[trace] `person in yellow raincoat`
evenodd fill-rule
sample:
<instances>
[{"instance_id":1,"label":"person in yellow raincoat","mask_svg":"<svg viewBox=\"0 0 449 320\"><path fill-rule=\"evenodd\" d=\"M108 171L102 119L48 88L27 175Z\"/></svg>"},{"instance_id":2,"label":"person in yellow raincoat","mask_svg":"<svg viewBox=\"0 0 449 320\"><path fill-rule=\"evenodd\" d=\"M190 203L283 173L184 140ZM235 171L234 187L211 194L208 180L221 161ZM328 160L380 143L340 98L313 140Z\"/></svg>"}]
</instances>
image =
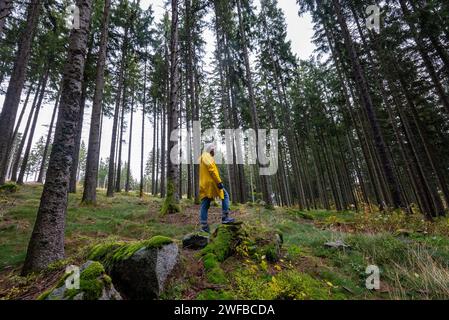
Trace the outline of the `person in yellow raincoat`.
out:
<instances>
[{"instance_id":1,"label":"person in yellow raincoat","mask_svg":"<svg viewBox=\"0 0 449 320\"><path fill-rule=\"evenodd\" d=\"M210 204L213 199L219 197L222 201L222 224L234 223L235 219L229 217L230 209L230 202L228 193L224 187L217 167L214 158L215 152L215 148L213 144L208 144L200 158L199 171L200 180L199 183L199 193L201 201L200 212L200 216L201 230L209 233L210 231L208 223L208 209L210 208Z\"/></svg>"}]
</instances>

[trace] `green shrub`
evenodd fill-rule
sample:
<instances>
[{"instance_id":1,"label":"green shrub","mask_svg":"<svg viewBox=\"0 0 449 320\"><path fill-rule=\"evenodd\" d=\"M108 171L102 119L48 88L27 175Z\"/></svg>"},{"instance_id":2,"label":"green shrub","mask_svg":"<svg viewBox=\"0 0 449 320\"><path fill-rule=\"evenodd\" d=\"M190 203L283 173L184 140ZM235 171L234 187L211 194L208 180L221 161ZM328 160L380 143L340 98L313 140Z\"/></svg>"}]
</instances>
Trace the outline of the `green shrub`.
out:
<instances>
[{"instance_id":1,"label":"green shrub","mask_svg":"<svg viewBox=\"0 0 449 320\"><path fill-rule=\"evenodd\" d=\"M19 187L14 183L9 183L11 182L0 185L0 193L16 193L19 189Z\"/></svg>"},{"instance_id":2,"label":"green shrub","mask_svg":"<svg viewBox=\"0 0 449 320\"><path fill-rule=\"evenodd\" d=\"M331 299L331 287L324 282L317 280L306 274L291 270L282 271L276 275L272 277L266 274L262 274L249 270L240 270L233 273L235 284L235 294L238 299L263 300L318 300Z\"/></svg>"}]
</instances>

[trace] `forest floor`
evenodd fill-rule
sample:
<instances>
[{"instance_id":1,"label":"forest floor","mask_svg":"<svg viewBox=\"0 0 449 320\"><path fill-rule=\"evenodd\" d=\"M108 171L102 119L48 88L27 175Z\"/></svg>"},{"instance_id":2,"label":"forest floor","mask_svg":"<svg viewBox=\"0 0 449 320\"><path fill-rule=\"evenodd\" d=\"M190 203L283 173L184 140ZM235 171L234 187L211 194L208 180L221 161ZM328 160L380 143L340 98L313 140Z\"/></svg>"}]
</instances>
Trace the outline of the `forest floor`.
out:
<instances>
[{"instance_id":1,"label":"forest floor","mask_svg":"<svg viewBox=\"0 0 449 320\"><path fill-rule=\"evenodd\" d=\"M443 218L431 223L424 220L419 215L407 216L399 212L385 214L379 213L320 211L302 211L292 208L277 208L269 210L255 204L233 205L238 220L243 221L248 230L278 230L282 233L284 242L278 262L268 262L265 256L251 257L242 250L219 264L226 277L211 279L204 268L201 255L196 251L182 250L180 262L168 284L166 290L160 299L270 299L274 298L291 299L449 299L449 219ZM158 214L162 199L146 196L140 200L135 192L119 193L113 198L106 198L104 192L100 191L98 205L93 207L80 205L81 192L69 196L65 243L67 259L51 266L42 273L23 277L19 275L39 203L42 185L24 185L16 193L0 194L0 299L34 299L43 291L52 286L64 272L65 265L81 263L87 249L99 241L112 240L138 240L147 239L155 235L164 235L181 241L186 234L198 230L198 206L184 198L182 202L182 213L162 217ZM370 264L380 267L380 290L367 290L365 282L367 278L366 269ZM211 206L210 214L211 228L215 228L220 218L220 208ZM325 242L340 240L350 247L341 249L325 247Z\"/></svg>"}]
</instances>

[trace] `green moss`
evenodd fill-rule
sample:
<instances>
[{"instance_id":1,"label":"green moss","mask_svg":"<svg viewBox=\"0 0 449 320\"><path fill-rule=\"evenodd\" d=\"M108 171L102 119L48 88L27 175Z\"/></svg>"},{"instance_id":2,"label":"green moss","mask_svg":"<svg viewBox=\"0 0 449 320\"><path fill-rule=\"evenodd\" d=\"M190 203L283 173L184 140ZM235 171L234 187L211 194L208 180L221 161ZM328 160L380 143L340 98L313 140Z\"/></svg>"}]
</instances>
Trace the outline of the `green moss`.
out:
<instances>
[{"instance_id":1,"label":"green moss","mask_svg":"<svg viewBox=\"0 0 449 320\"><path fill-rule=\"evenodd\" d=\"M37 300L45 300L50 294L54 289L54 288L47 290L42 293L42 294L37 297Z\"/></svg>"},{"instance_id":2,"label":"green moss","mask_svg":"<svg viewBox=\"0 0 449 320\"><path fill-rule=\"evenodd\" d=\"M109 288L110 288L112 284L112 280L111 277L105 274L104 276L103 274L103 279L105 283L105 285Z\"/></svg>"},{"instance_id":3,"label":"green moss","mask_svg":"<svg viewBox=\"0 0 449 320\"><path fill-rule=\"evenodd\" d=\"M64 293L64 299L72 300L77 294L83 293L83 300L97 300L101 295L104 287L110 287L112 283L111 278L105 274L105 270L102 264L98 262L94 261L80 273L80 285L79 289L73 289L75 288L67 289ZM64 275L58 282L55 286L41 294L36 300L44 300L56 289L61 287L65 285L66 279L74 273L72 272Z\"/></svg>"},{"instance_id":4,"label":"green moss","mask_svg":"<svg viewBox=\"0 0 449 320\"><path fill-rule=\"evenodd\" d=\"M206 274L208 281L214 284L224 284L227 282L227 278L223 270L217 265L208 271Z\"/></svg>"},{"instance_id":5,"label":"green moss","mask_svg":"<svg viewBox=\"0 0 449 320\"><path fill-rule=\"evenodd\" d=\"M233 231L230 229L233 227L226 225L222 225L217 228L215 233L211 242L202 250L202 254L206 255L206 254L210 253L214 254L219 262L223 262L227 257L229 257L232 252Z\"/></svg>"},{"instance_id":6,"label":"green moss","mask_svg":"<svg viewBox=\"0 0 449 320\"><path fill-rule=\"evenodd\" d=\"M206 270L209 270L213 268L218 266L219 264L215 255L211 253L207 253L203 258L203 263Z\"/></svg>"},{"instance_id":7,"label":"green moss","mask_svg":"<svg viewBox=\"0 0 449 320\"><path fill-rule=\"evenodd\" d=\"M266 256L267 261L274 262L278 261L279 259L279 254L275 244L269 244L263 248L264 255Z\"/></svg>"},{"instance_id":8,"label":"green moss","mask_svg":"<svg viewBox=\"0 0 449 320\"><path fill-rule=\"evenodd\" d=\"M210 243L200 252L203 257L203 263L206 270L206 276L209 282L216 284L223 284L227 282L227 278L219 263L222 262L232 254L236 235L238 227L229 225L221 225L216 230L213 235Z\"/></svg>"},{"instance_id":9,"label":"green moss","mask_svg":"<svg viewBox=\"0 0 449 320\"><path fill-rule=\"evenodd\" d=\"M329 285L322 281L312 278L310 275L292 270L282 271L274 276L267 275L253 272L249 270L239 270L233 273L234 282L233 294L238 299L265 300L316 300L329 299L333 298L331 293L332 289Z\"/></svg>"},{"instance_id":10,"label":"green moss","mask_svg":"<svg viewBox=\"0 0 449 320\"><path fill-rule=\"evenodd\" d=\"M287 213L293 215L293 216L297 216L306 220L313 220L315 219L313 215L309 213L303 211L292 209L287 209Z\"/></svg>"},{"instance_id":11,"label":"green moss","mask_svg":"<svg viewBox=\"0 0 449 320\"><path fill-rule=\"evenodd\" d=\"M9 182L2 185L0 185L0 193L16 193L19 189L19 188L15 183Z\"/></svg>"},{"instance_id":12,"label":"green moss","mask_svg":"<svg viewBox=\"0 0 449 320\"><path fill-rule=\"evenodd\" d=\"M43 271L46 273L50 273L56 271L61 270L70 263L68 259L62 259L54 262L47 266L47 268Z\"/></svg>"},{"instance_id":13,"label":"green moss","mask_svg":"<svg viewBox=\"0 0 449 320\"><path fill-rule=\"evenodd\" d=\"M119 248L127 244L124 242L110 242L108 243L103 243L95 245L90 251L87 257L88 259L93 260L102 260L104 259L110 254Z\"/></svg>"},{"instance_id":14,"label":"green moss","mask_svg":"<svg viewBox=\"0 0 449 320\"><path fill-rule=\"evenodd\" d=\"M78 293L83 292L84 294L83 300L97 300L101 296L103 289L107 283L104 279L105 274L105 270L102 264L98 262L94 261L85 269L81 272L80 277L80 289L70 289L66 291L65 296L67 298L70 300L74 298Z\"/></svg>"},{"instance_id":15,"label":"green moss","mask_svg":"<svg viewBox=\"0 0 449 320\"><path fill-rule=\"evenodd\" d=\"M173 182L169 181L167 184L167 195L161 208L160 212L162 215L175 213L181 211L181 209L178 200L177 202L174 195L175 193L175 188Z\"/></svg>"},{"instance_id":16,"label":"green moss","mask_svg":"<svg viewBox=\"0 0 449 320\"><path fill-rule=\"evenodd\" d=\"M153 237L149 240L139 241L131 243L119 242L111 242L97 245L92 248L88 255L88 259L103 262L107 269L115 262L125 260L130 258L134 253L143 248L159 248L164 245L169 244L173 242L173 240L167 237L158 235Z\"/></svg>"},{"instance_id":17,"label":"green moss","mask_svg":"<svg viewBox=\"0 0 449 320\"><path fill-rule=\"evenodd\" d=\"M303 250L298 246L293 244L289 246L288 246L287 250L287 254L289 259L295 259L302 256L303 254Z\"/></svg>"},{"instance_id":18,"label":"green moss","mask_svg":"<svg viewBox=\"0 0 449 320\"><path fill-rule=\"evenodd\" d=\"M173 243L173 240L170 238L164 236L158 235L153 237L147 241L144 241L145 247L150 248L159 248L165 245Z\"/></svg>"},{"instance_id":19,"label":"green moss","mask_svg":"<svg viewBox=\"0 0 449 320\"><path fill-rule=\"evenodd\" d=\"M58 282L55 287L56 288L58 288L64 285L67 278L73 274L73 271L69 273L65 273Z\"/></svg>"},{"instance_id":20,"label":"green moss","mask_svg":"<svg viewBox=\"0 0 449 320\"><path fill-rule=\"evenodd\" d=\"M311 277L310 275L290 270L288 271L284 271L273 277L270 283L270 289L271 299L280 300L322 300L331 299L330 289L323 283Z\"/></svg>"}]
</instances>

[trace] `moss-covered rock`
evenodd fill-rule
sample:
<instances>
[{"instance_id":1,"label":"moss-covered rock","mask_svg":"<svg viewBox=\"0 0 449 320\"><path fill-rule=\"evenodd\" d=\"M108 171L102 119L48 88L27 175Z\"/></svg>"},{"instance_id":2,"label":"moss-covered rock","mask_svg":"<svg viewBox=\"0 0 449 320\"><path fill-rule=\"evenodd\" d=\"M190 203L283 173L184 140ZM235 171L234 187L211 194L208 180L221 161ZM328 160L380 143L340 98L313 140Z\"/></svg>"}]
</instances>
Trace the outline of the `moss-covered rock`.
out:
<instances>
[{"instance_id":1,"label":"moss-covered rock","mask_svg":"<svg viewBox=\"0 0 449 320\"><path fill-rule=\"evenodd\" d=\"M91 260L102 261L105 266L106 266L107 270L113 263L128 259L133 255L139 250L146 249L157 249L161 248L165 245L173 243L172 239L167 237L158 235L159 236L155 236L148 240L132 242L133 243L122 242L124 241L102 243L94 246L90 251L87 258Z\"/></svg>"},{"instance_id":2,"label":"moss-covered rock","mask_svg":"<svg viewBox=\"0 0 449 320\"><path fill-rule=\"evenodd\" d=\"M122 299L120 295L115 289L109 276L105 273L105 269L101 263L92 261L88 261L80 268L79 279L79 287L76 284L74 271L65 274L54 287L41 294L38 298L38 300L120 300Z\"/></svg>"},{"instance_id":3,"label":"moss-covered rock","mask_svg":"<svg viewBox=\"0 0 449 320\"><path fill-rule=\"evenodd\" d=\"M94 246L88 254L88 258L93 260L100 261L105 265L106 270L112 277L114 284L124 297L130 299L144 300L157 298L163 291L166 280L174 268L178 261L179 251L177 244L172 239L162 236L156 236L148 240L128 243L122 242L113 242L101 244Z\"/></svg>"}]
</instances>

